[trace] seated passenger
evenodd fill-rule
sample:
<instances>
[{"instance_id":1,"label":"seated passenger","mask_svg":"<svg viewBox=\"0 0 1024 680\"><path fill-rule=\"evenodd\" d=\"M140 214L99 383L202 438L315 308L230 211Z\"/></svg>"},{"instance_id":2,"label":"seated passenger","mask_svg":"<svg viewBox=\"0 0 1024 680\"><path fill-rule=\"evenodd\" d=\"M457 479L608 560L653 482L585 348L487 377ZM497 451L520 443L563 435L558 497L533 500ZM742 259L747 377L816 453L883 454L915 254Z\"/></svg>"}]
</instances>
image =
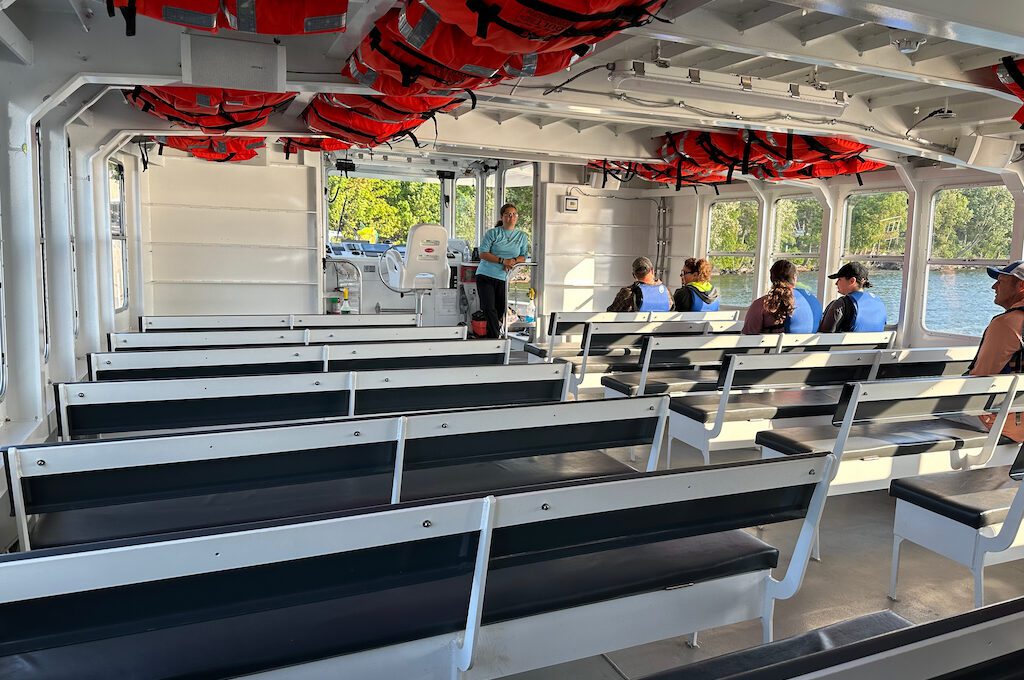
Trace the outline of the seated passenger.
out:
<instances>
[{"instance_id":1,"label":"seated passenger","mask_svg":"<svg viewBox=\"0 0 1024 680\"><path fill-rule=\"evenodd\" d=\"M743 334L788 333L814 333L821 319L821 307L818 299L805 290L797 287L797 270L795 265L787 260L779 260L772 265L770 272L771 289L768 294L755 300L747 310L742 331Z\"/></svg>"},{"instance_id":2,"label":"seated passenger","mask_svg":"<svg viewBox=\"0 0 1024 680\"><path fill-rule=\"evenodd\" d=\"M834 274L827 277L836 281L836 288L842 297L830 303L824 312L817 332L823 333L870 332L880 332L884 330L887 320L887 314L884 302L874 294L866 291L872 285L868 279L868 271L861 263L852 262L844 265Z\"/></svg>"},{"instance_id":3,"label":"seated passenger","mask_svg":"<svg viewBox=\"0 0 1024 680\"><path fill-rule=\"evenodd\" d=\"M681 273L682 287L676 290L673 295L675 311L685 312L718 311L720 304L720 294L717 288L710 283L711 265L706 259L689 258L684 263Z\"/></svg>"},{"instance_id":4,"label":"seated passenger","mask_svg":"<svg viewBox=\"0 0 1024 680\"><path fill-rule=\"evenodd\" d=\"M654 266L649 258L642 256L634 260L632 266L632 273L635 280L632 285L621 288L613 302L605 311L612 312L655 312L672 311L672 300L665 285L655 277Z\"/></svg>"},{"instance_id":5,"label":"seated passenger","mask_svg":"<svg viewBox=\"0 0 1024 680\"><path fill-rule=\"evenodd\" d=\"M996 280L992 287L995 292L994 303L1006 310L992 319L983 334L978 351L968 370L968 375L979 376L1024 372L1024 340L1021 335L1024 324L1024 261L1018 260L1002 268L987 267L988 275ZM1003 429L1003 434L1018 442L1024 441L1024 424L1020 413L1010 415ZM995 415L985 415L981 420L986 429L990 429L995 419Z\"/></svg>"}]
</instances>

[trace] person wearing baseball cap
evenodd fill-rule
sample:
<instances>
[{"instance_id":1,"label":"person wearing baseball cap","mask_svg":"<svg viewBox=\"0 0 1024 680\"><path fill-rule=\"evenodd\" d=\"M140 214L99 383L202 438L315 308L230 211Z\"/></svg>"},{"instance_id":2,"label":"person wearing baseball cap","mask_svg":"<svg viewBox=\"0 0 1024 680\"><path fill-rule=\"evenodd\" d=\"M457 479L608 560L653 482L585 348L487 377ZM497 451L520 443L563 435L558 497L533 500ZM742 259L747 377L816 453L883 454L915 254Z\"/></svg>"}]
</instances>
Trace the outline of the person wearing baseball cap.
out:
<instances>
[{"instance_id":1,"label":"person wearing baseball cap","mask_svg":"<svg viewBox=\"0 0 1024 680\"><path fill-rule=\"evenodd\" d=\"M613 302L605 311L612 312L630 312L673 311L673 300L666 286L656 278L653 263L647 256L640 256L633 261L632 270L634 281L632 285L621 288Z\"/></svg>"},{"instance_id":2,"label":"person wearing baseball cap","mask_svg":"<svg viewBox=\"0 0 1024 680\"><path fill-rule=\"evenodd\" d=\"M1024 261L1017 260L1001 268L987 267L988 275L995 280L991 288L994 292L994 303L1005 310L991 320L982 337L978 351L968 370L967 375L980 376L1024 372L1024 340L1021 335L1024 324ZM1024 424L1019 413L1008 419L1002 433L1017 442L1024 441ZM985 415L981 420L986 429L990 429L995 419L995 415Z\"/></svg>"},{"instance_id":3,"label":"person wearing baseball cap","mask_svg":"<svg viewBox=\"0 0 1024 680\"><path fill-rule=\"evenodd\" d=\"M872 285L868 279L868 272L865 266L856 262L845 263L836 273L827 277L835 281L836 287L841 296L826 307L818 329L818 333L851 332L879 332L884 330L887 320L887 314L884 302L874 294L867 291Z\"/></svg>"}]
</instances>

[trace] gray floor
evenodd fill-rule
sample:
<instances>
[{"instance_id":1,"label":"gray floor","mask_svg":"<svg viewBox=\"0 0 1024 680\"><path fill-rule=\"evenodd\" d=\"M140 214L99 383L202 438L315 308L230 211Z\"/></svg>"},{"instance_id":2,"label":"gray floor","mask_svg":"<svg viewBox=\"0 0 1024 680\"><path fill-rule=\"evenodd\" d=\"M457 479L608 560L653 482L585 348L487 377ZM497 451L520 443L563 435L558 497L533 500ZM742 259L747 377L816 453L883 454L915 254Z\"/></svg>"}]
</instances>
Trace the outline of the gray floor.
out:
<instances>
[{"instance_id":1,"label":"gray floor","mask_svg":"<svg viewBox=\"0 0 1024 680\"><path fill-rule=\"evenodd\" d=\"M833 497L827 501L821 529L822 562L812 562L799 592L792 600L778 602L774 619L776 639L852 617L889 608L917 624L971 610L973 603L972 580L967 569L905 541L903 548L900 575L900 600L892 603L886 596L890 564L894 502L884 491ZM691 650L680 637L514 676L515 680L632 680L657 671L759 644L760 623L752 621L700 633L700 648ZM993 566L985 569L987 604L1024 595L1024 561ZM799 523L790 522L766 527L758 536L780 549L782 556L777 575L783 573L796 540ZM673 449L673 467L685 467L701 464L700 455L677 442ZM758 454L753 450L715 454L715 462L750 458ZM619 450L614 454L626 460L629 453Z\"/></svg>"}]
</instances>

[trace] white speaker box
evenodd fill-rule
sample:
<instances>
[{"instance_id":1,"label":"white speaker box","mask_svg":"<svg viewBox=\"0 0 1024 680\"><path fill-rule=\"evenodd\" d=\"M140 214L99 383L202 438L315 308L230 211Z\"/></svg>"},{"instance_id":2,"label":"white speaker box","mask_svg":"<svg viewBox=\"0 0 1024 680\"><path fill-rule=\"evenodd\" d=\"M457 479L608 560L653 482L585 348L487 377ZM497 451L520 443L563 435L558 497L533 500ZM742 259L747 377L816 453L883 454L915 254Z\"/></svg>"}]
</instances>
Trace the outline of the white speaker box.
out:
<instances>
[{"instance_id":1,"label":"white speaker box","mask_svg":"<svg viewBox=\"0 0 1024 680\"><path fill-rule=\"evenodd\" d=\"M191 85L209 87L219 87L270 92L286 92L286 49L281 45L184 33L181 44L183 82Z\"/></svg>"}]
</instances>

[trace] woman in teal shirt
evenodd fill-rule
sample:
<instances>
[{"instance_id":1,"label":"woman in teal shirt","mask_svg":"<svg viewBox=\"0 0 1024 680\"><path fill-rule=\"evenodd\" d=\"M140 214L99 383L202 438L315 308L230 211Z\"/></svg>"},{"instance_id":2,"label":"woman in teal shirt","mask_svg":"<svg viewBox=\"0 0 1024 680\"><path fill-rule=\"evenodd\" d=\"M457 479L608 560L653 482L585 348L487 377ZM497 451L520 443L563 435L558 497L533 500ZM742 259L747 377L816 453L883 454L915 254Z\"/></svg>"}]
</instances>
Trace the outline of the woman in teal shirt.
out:
<instances>
[{"instance_id":1,"label":"woman in teal shirt","mask_svg":"<svg viewBox=\"0 0 1024 680\"><path fill-rule=\"evenodd\" d=\"M476 281L481 309L487 318L488 338L499 338L503 316L507 308L505 284L509 271L517 264L526 260L528 249L528 239L526 233L515 228L518 220L518 211L513 204L507 203L501 207L501 217L496 226L488 230L483 236L479 249L481 261L477 269Z\"/></svg>"}]
</instances>

